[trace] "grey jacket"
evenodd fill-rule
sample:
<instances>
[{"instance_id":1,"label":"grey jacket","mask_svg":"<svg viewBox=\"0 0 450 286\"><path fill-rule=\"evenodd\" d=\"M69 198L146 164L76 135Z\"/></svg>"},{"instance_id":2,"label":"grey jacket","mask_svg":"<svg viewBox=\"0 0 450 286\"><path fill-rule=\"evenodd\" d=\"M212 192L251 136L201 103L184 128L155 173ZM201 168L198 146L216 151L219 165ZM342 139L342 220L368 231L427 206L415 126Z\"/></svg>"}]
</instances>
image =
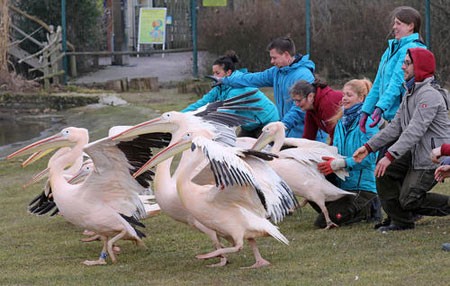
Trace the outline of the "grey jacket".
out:
<instances>
[{"instance_id":1,"label":"grey jacket","mask_svg":"<svg viewBox=\"0 0 450 286\"><path fill-rule=\"evenodd\" d=\"M430 155L432 149L450 141L450 122L448 109L450 104L447 91L431 83L435 77L428 77L424 81L416 83L411 92L406 92L401 104L394 118L387 126L368 141L368 145L375 151L386 145L395 142L388 150L391 155L396 159L402 156L408 151L412 152L413 169L433 169L438 166L431 161Z\"/></svg>"}]
</instances>

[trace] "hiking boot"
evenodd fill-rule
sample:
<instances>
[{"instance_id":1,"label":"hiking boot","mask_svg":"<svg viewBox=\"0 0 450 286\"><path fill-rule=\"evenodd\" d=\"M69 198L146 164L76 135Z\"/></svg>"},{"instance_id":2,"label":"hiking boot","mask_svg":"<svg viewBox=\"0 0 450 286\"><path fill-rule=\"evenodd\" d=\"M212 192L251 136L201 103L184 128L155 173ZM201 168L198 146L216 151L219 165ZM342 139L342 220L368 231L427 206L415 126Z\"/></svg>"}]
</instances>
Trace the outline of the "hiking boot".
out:
<instances>
[{"instance_id":1,"label":"hiking boot","mask_svg":"<svg viewBox=\"0 0 450 286\"><path fill-rule=\"evenodd\" d=\"M377 231L382 232L394 231L398 231L405 230L414 229L414 225L406 226L402 226L396 225L391 223L390 225L386 226L381 226L381 227L377 229Z\"/></svg>"},{"instance_id":2,"label":"hiking boot","mask_svg":"<svg viewBox=\"0 0 450 286\"><path fill-rule=\"evenodd\" d=\"M443 243L442 246L442 250L446 251L450 251L450 243Z\"/></svg>"},{"instance_id":3,"label":"hiking boot","mask_svg":"<svg viewBox=\"0 0 450 286\"><path fill-rule=\"evenodd\" d=\"M381 227L389 226L391 223L391 219L388 217L381 222L374 225L374 229L379 229Z\"/></svg>"}]
</instances>

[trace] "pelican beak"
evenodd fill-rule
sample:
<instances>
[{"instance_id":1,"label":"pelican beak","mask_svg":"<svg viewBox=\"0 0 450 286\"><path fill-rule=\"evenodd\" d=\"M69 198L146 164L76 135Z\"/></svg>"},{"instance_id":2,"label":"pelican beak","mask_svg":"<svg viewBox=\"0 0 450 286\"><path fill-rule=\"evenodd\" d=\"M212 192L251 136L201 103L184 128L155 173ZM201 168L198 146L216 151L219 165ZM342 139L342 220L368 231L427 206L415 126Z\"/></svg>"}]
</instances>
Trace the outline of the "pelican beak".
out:
<instances>
[{"instance_id":1,"label":"pelican beak","mask_svg":"<svg viewBox=\"0 0 450 286\"><path fill-rule=\"evenodd\" d=\"M27 159L22 163L22 167L25 167L39 160L44 157L48 154L55 150L53 149L49 149L47 150L39 151L34 153Z\"/></svg>"},{"instance_id":2,"label":"pelican beak","mask_svg":"<svg viewBox=\"0 0 450 286\"><path fill-rule=\"evenodd\" d=\"M62 147L70 147L75 144L71 142L65 137L60 133L57 134L31 144L7 156L8 160L18 156L26 155L51 149L51 150Z\"/></svg>"},{"instance_id":3,"label":"pelican beak","mask_svg":"<svg viewBox=\"0 0 450 286\"><path fill-rule=\"evenodd\" d=\"M67 181L70 184L77 184L83 181L87 177L88 173L85 172L80 170L80 171Z\"/></svg>"},{"instance_id":4,"label":"pelican beak","mask_svg":"<svg viewBox=\"0 0 450 286\"><path fill-rule=\"evenodd\" d=\"M263 150L267 145L273 141L273 139L270 133L269 132L265 132L263 131L256 141L251 149L256 150Z\"/></svg>"},{"instance_id":5,"label":"pelican beak","mask_svg":"<svg viewBox=\"0 0 450 286\"><path fill-rule=\"evenodd\" d=\"M23 188L25 188L29 186L42 180L43 178L48 177L49 172L49 168L47 168L34 175L30 181L28 181L24 186L23 184Z\"/></svg>"},{"instance_id":6,"label":"pelican beak","mask_svg":"<svg viewBox=\"0 0 450 286\"><path fill-rule=\"evenodd\" d=\"M113 141L119 140L131 139L136 136L149 133L163 132L164 133L171 132L175 128L173 124L169 122L165 122L161 120L161 116L157 118L153 119L136 125L111 137Z\"/></svg>"},{"instance_id":7,"label":"pelican beak","mask_svg":"<svg viewBox=\"0 0 450 286\"><path fill-rule=\"evenodd\" d=\"M151 169L153 167L166 160L167 159L172 157L179 153L180 153L190 148L192 144L192 140L191 138L187 139L184 138L175 143L170 145L156 154L148 161L138 170L133 174L133 177L136 178L146 171Z\"/></svg>"}]
</instances>

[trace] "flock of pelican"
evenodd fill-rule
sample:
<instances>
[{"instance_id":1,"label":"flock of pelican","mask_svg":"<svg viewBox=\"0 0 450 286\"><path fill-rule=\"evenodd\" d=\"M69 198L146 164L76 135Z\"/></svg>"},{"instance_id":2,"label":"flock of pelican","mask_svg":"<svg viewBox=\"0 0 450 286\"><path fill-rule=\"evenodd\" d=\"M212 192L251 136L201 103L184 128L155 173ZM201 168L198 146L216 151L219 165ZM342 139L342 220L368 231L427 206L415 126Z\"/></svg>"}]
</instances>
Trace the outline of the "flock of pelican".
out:
<instances>
[{"instance_id":1,"label":"flock of pelican","mask_svg":"<svg viewBox=\"0 0 450 286\"><path fill-rule=\"evenodd\" d=\"M208 266L224 266L228 263L227 254L241 251L246 240L254 252L255 262L250 268L258 268L271 264L261 256L256 243L256 238L270 236L283 243L288 244L288 240L280 231L277 224L299 207L296 195L304 197L301 207L309 201L315 202L326 216L327 228L338 226L329 218L325 203L350 194L330 184L316 168L322 156L340 157L336 149L321 142L299 139L285 138L284 126L279 122L268 124L258 139L248 138L236 138L235 128L251 119L237 115L234 111L253 108L248 106L253 100L247 98L253 93L248 93L229 100L213 103L198 111L185 113L173 111L134 126L118 126L111 128L108 137L89 143L88 129L69 127L55 135L29 145L9 155L7 159L25 155L31 156L22 163L24 167L42 158L47 154L56 150L48 161L48 167L32 178L30 184L48 177L44 191L30 203L29 211L36 214L58 213L66 220L95 236L87 240L100 239L103 243L98 260L85 260L84 265L104 265L109 255L112 262L116 262L117 241L124 239L133 241L139 246L145 246L142 220L161 212L204 233L211 239L214 249L208 253L196 255L198 259L220 258L220 262ZM178 154L182 154L176 166L173 159ZM150 182L156 203L149 194ZM229 241L226 247L221 240ZM346 173L336 175L346 177Z\"/></svg>"}]
</instances>

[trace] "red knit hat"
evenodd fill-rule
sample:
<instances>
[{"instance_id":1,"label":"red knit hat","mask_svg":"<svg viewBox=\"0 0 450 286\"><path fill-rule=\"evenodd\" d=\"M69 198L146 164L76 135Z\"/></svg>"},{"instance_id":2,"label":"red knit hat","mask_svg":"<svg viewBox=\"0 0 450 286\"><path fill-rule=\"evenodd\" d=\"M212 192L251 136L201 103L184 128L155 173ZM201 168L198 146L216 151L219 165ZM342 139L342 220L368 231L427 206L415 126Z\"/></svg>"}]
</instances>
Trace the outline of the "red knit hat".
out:
<instances>
[{"instance_id":1,"label":"red knit hat","mask_svg":"<svg viewBox=\"0 0 450 286\"><path fill-rule=\"evenodd\" d=\"M408 53L412 60L414 67L415 78L415 82L421 82L425 79L429 77L434 76L435 70L435 58L432 52L426 49L422 48L408 48Z\"/></svg>"}]
</instances>

